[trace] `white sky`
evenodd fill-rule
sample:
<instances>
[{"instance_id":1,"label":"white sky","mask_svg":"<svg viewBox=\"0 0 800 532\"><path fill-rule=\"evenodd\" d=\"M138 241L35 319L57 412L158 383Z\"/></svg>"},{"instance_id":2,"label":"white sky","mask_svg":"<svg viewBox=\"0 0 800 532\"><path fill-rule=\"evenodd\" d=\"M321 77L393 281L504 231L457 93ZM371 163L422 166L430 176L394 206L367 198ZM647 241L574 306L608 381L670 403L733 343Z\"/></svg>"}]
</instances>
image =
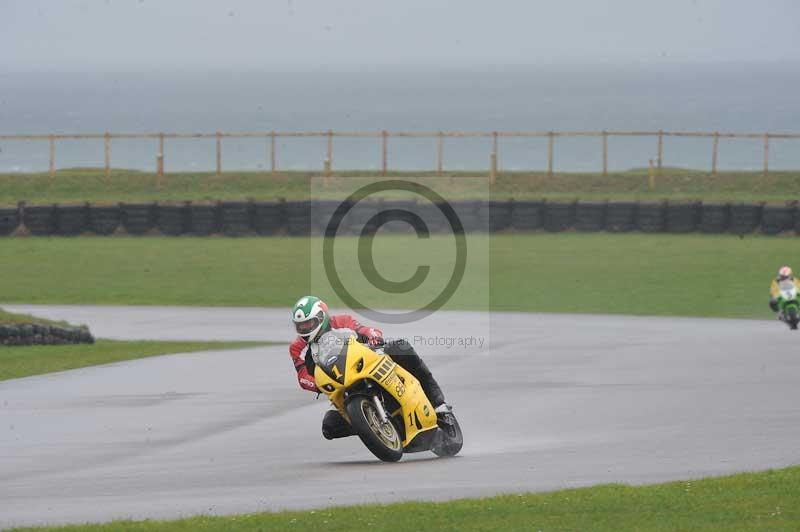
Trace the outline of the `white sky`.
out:
<instances>
[{"instance_id":1,"label":"white sky","mask_svg":"<svg viewBox=\"0 0 800 532\"><path fill-rule=\"evenodd\" d=\"M260 68L290 65L301 67L378 65L382 64L477 65L495 64L652 63L670 61L800 61L800 0L393 0L0 0L0 66L67 69L105 67L244 66Z\"/></svg>"}]
</instances>

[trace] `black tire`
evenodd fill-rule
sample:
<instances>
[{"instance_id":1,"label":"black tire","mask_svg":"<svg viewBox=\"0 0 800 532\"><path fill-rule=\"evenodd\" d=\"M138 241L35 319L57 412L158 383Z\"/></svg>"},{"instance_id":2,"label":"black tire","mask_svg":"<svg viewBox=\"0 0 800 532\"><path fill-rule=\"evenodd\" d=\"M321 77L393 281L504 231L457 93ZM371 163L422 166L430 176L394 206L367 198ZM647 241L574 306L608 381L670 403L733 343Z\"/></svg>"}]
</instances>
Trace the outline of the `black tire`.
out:
<instances>
[{"instance_id":1,"label":"black tire","mask_svg":"<svg viewBox=\"0 0 800 532\"><path fill-rule=\"evenodd\" d=\"M350 398L345 405L347 413L350 419L352 427L366 447L378 458L383 461L390 462L397 462L402 458L403 452L401 436L394 424L389 423L389 425L399 441L399 449L389 447L383 441L373 430L371 422L368 419L370 408L374 413L375 409L372 397L359 395Z\"/></svg>"},{"instance_id":2,"label":"black tire","mask_svg":"<svg viewBox=\"0 0 800 532\"><path fill-rule=\"evenodd\" d=\"M431 451L439 457L448 457L455 456L461 449L463 445L463 434L457 419L453 415L453 420L456 433L456 437L452 439L445 439L439 444L432 446ZM442 431L441 427L439 430Z\"/></svg>"},{"instance_id":3,"label":"black tire","mask_svg":"<svg viewBox=\"0 0 800 532\"><path fill-rule=\"evenodd\" d=\"M798 316L797 309L791 307L788 311L788 317L787 315L786 320L791 330L798 330L798 320L799 320Z\"/></svg>"}]
</instances>

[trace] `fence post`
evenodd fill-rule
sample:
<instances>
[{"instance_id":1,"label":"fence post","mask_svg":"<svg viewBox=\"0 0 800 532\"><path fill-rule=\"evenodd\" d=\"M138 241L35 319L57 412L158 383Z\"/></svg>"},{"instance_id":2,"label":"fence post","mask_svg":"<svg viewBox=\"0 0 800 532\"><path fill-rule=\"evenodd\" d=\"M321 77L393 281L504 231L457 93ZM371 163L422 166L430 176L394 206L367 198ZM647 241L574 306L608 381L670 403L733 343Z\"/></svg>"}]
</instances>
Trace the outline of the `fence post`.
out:
<instances>
[{"instance_id":1,"label":"fence post","mask_svg":"<svg viewBox=\"0 0 800 532\"><path fill-rule=\"evenodd\" d=\"M221 156L221 132L217 131L216 134L216 175L219 176L221 175L222 167Z\"/></svg>"},{"instance_id":2,"label":"fence post","mask_svg":"<svg viewBox=\"0 0 800 532\"><path fill-rule=\"evenodd\" d=\"M443 132L440 131L438 134L437 147L437 175L441 176L443 173L443 157L444 137Z\"/></svg>"},{"instance_id":3,"label":"fence post","mask_svg":"<svg viewBox=\"0 0 800 532\"><path fill-rule=\"evenodd\" d=\"M381 134L382 136L382 175L386 177L388 170L388 132L384 129Z\"/></svg>"},{"instance_id":4,"label":"fence post","mask_svg":"<svg viewBox=\"0 0 800 532\"><path fill-rule=\"evenodd\" d=\"M717 173L718 146L719 144L719 132L715 132L714 135L712 153L712 162L711 175L716 177Z\"/></svg>"},{"instance_id":5,"label":"fence post","mask_svg":"<svg viewBox=\"0 0 800 532\"><path fill-rule=\"evenodd\" d=\"M330 178L332 171L333 143L333 133L330 129L327 134L327 156L325 162L325 176Z\"/></svg>"},{"instance_id":6,"label":"fence post","mask_svg":"<svg viewBox=\"0 0 800 532\"><path fill-rule=\"evenodd\" d=\"M164 176L164 132L159 133L159 147L157 155L157 186L160 188L162 185L162 179Z\"/></svg>"},{"instance_id":7,"label":"fence post","mask_svg":"<svg viewBox=\"0 0 800 532\"><path fill-rule=\"evenodd\" d=\"M769 172L769 133L765 133L764 136L764 176L767 176Z\"/></svg>"},{"instance_id":8,"label":"fence post","mask_svg":"<svg viewBox=\"0 0 800 532\"><path fill-rule=\"evenodd\" d=\"M648 190L653 191L655 187L655 174L653 164L653 159L651 158L648 165Z\"/></svg>"},{"instance_id":9,"label":"fence post","mask_svg":"<svg viewBox=\"0 0 800 532\"><path fill-rule=\"evenodd\" d=\"M660 173L662 167L663 151L663 130L659 130L658 134L657 155L657 167Z\"/></svg>"},{"instance_id":10,"label":"fence post","mask_svg":"<svg viewBox=\"0 0 800 532\"><path fill-rule=\"evenodd\" d=\"M275 176L277 172L276 161L276 134L273 130L270 134L270 153L271 175Z\"/></svg>"},{"instance_id":11,"label":"fence post","mask_svg":"<svg viewBox=\"0 0 800 532\"><path fill-rule=\"evenodd\" d=\"M55 136L50 134L49 139L49 174L50 178L55 178Z\"/></svg>"},{"instance_id":12,"label":"fence post","mask_svg":"<svg viewBox=\"0 0 800 532\"><path fill-rule=\"evenodd\" d=\"M105 176L107 179L110 175L110 155L111 145L110 147L111 140L109 132L105 132L104 137L104 154Z\"/></svg>"},{"instance_id":13,"label":"fence post","mask_svg":"<svg viewBox=\"0 0 800 532\"><path fill-rule=\"evenodd\" d=\"M551 130L548 134L548 177L553 177L553 170L554 148L554 134Z\"/></svg>"},{"instance_id":14,"label":"fence post","mask_svg":"<svg viewBox=\"0 0 800 532\"><path fill-rule=\"evenodd\" d=\"M496 182L498 161L498 134L495 130L492 134L492 150L490 156L490 184L494 184Z\"/></svg>"},{"instance_id":15,"label":"fence post","mask_svg":"<svg viewBox=\"0 0 800 532\"><path fill-rule=\"evenodd\" d=\"M607 176L608 172L608 135L607 131L603 130L602 135L603 160L603 177Z\"/></svg>"}]
</instances>

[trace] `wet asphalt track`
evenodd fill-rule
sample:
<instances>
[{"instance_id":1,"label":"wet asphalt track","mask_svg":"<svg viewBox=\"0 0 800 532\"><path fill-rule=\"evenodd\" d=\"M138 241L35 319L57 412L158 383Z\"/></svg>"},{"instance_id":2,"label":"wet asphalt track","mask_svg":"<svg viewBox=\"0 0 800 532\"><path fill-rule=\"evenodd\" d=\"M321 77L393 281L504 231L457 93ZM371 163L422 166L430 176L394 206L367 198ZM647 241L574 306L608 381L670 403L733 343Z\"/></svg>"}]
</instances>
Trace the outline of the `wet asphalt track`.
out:
<instances>
[{"instance_id":1,"label":"wet asphalt track","mask_svg":"<svg viewBox=\"0 0 800 532\"><path fill-rule=\"evenodd\" d=\"M646 483L800 464L800 332L792 333L778 322L593 316L494 314L441 313L419 324L386 328L390 334L476 337L475 345L447 346L448 339L435 340L439 345L418 346L453 403L465 433L465 447L457 459L434 459L430 453L409 455L397 464L381 464L354 438L328 442L321 437L319 423L327 404L298 388L285 346L157 357L0 383L0 526L109 520L113 518L172 518L201 513L217 514L415 499L436 500L528 490L545 490L611 482ZM246 339L290 339L286 310L80 307L36 307L9 305L4 308L89 324L96 336L117 338Z\"/></svg>"}]
</instances>

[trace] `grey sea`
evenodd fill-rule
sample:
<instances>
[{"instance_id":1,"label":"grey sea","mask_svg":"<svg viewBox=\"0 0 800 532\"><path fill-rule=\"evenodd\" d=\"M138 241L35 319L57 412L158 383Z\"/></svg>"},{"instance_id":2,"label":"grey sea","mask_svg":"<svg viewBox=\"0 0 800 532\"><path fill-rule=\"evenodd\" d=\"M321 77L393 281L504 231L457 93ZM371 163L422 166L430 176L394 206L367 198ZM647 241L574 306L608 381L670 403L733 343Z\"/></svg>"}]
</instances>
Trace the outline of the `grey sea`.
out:
<instances>
[{"instance_id":1,"label":"grey sea","mask_svg":"<svg viewBox=\"0 0 800 532\"><path fill-rule=\"evenodd\" d=\"M488 67L471 69L371 67L346 71L330 69L311 71L164 70L112 72L1 71L0 76L0 135L96 133L185 133L299 131L467 131L709 131L749 133L800 133L800 64L682 64L666 63L659 65L592 65L581 67ZM214 139L167 140L164 160L167 171L210 171L215 167ZM599 138L557 138L553 154L557 171L596 171L602 168L602 146ZM276 147L277 165L284 169L320 169L326 154L325 138L280 138ZM42 171L48 167L48 142L0 140L0 172ZM544 169L547 163L547 139L501 139L499 149L500 168L511 170ZM430 170L437 164L435 139L390 139L389 167L400 170ZM335 139L333 165L335 169L378 169L382 161L379 139ZM226 170L259 170L269 167L269 147L265 139L224 139L223 166ZM612 137L609 141L609 167L612 171L645 166L656 156L656 138ZM486 138L455 138L444 141L445 169L484 169L489 166L490 140ZM710 167L712 139L665 138L663 165L698 168ZM719 148L719 169L759 169L763 163L763 145L760 140L721 140ZM111 151L112 167L154 169L157 148L154 140L114 140ZM103 165L103 141L67 140L57 142L56 161L59 168ZM770 140L770 169L800 169L800 140Z\"/></svg>"}]
</instances>

